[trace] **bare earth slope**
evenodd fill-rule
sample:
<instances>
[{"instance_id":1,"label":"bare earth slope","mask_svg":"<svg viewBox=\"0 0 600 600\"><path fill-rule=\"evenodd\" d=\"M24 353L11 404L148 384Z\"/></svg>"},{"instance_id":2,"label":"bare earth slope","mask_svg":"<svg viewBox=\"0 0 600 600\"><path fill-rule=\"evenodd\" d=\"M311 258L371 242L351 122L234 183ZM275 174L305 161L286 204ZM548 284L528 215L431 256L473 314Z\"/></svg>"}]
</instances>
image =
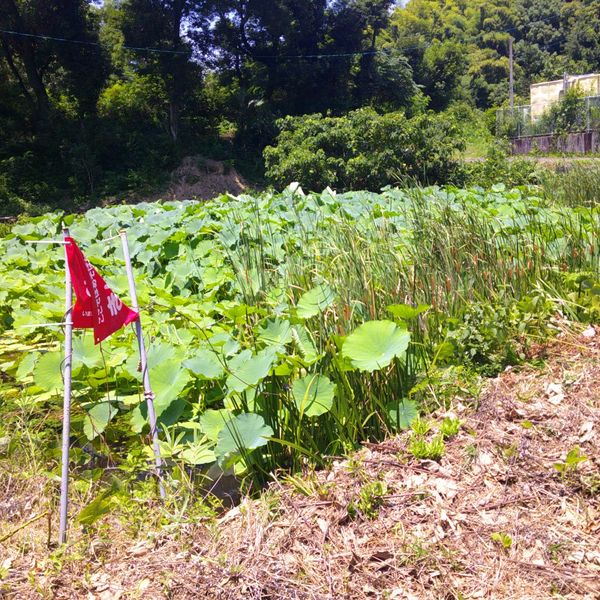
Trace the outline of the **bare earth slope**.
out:
<instances>
[{"instance_id":1,"label":"bare earth slope","mask_svg":"<svg viewBox=\"0 0 600 600\"><path fill-rule=\"evenodd\" d=\"M454 411L465 423L458 435L449 441L442 462L417 461L406 452L406 436L367 447L350 460L336 462L331 470L308 476L294 484L273 484L260 501L246 500L215 523L184 525L143 542L119 537L109 547L88 544L81 554L53 569L34 533L25 529L0 548L0 565L7 554L10 565L5 598L169 599L375 599L481 598L500 599L600 598L600 471L599 467L600 395L600 330L589 329L584 337L567 335L546 349L545 367L513 369L490 381L475 409L464 399L456 399ZM357 501L365 485L378 479L388 486L379 508L375 500L370 518L347 507ZM567 452L577 446L587 459L561 473L554 465L565 463ZM0 527L0 534L14 527Z\"/></svg>"},{"instance_id":2,"label":"bare earth slope","mask_svg":"<svg viewBox=\"0 0 600 600\"><path fill-rule=\"evenodd\" d=\"M164 200L181 200L185 199L200 200L209 200L227 192L233 195L238 195L242 193L248 188L248 184L235 168L219 161L197 156L187 156L182 161L180 166L171 173L171 180L165 188L144 198L145 201Z\"/></svg>"}]
</instances>

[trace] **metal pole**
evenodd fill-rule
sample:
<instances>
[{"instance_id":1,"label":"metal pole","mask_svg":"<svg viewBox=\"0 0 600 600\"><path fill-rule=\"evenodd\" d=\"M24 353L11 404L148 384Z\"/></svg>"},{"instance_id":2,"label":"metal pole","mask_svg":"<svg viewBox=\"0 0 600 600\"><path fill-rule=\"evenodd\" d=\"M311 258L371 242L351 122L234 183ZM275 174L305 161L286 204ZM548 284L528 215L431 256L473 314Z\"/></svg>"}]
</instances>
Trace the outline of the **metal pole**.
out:
<instances>
[{"instance_id":1,"label":"metal pole","mask_svg":"<svg viewBox=\"0 0 600 600\"><path fill-rule=\"evenodd\" d=\"M590 99L588 96L585 100L586 123L585 124L586 132L589 132L591 128L590 119Z\"/></svg>"},{"instance_id":2,"label":"metal pole","mask_svg":"<svg viewBox=\"0 0 600 600\"><path fill-rule=\"evenodd\" d=\"M513 40L512 35L509 39L509 101L511 112L514 107L514 69L513 44Z\"/></svg>"},{"instance_id":3,"label":"metal pole","mask_svg":"<svg viewBox=\"0 0 600 600\"><path fill-rule=\"evenodd\" d=\"M147 356L141 326L141 319L139 315L135 322L135 326L140 357L140 361L143 378L144 396L147 403L148 415L155 457L156 472L159 485L160 496L163 500L166 496L161 474L161 469L162 463L158 438L158 434L154 404L154 394L151 387L147 362ZM123 252L126 268L132 305L132 309L139 313L139 309L135 284L131 262L126 231L122 230L119 234L121 238Z\"/></svg>"},{"instance_id":4,"label":"metal pole","mask_svg":"<svg viewBox=\"0 0 600 600\"><path fill-rule=\"evenodd\" d=\"M65 341L63 371L64 392L63 401L63 421L62 442L61 475L60 515L59 538L59 544L65 544L67 537L68 502L69 470L70 426L71 384L72 362L72 299L73 295L65 243ZM70 236L68 228L63 228L63 238Z\"/></svg>"}]
</instances>

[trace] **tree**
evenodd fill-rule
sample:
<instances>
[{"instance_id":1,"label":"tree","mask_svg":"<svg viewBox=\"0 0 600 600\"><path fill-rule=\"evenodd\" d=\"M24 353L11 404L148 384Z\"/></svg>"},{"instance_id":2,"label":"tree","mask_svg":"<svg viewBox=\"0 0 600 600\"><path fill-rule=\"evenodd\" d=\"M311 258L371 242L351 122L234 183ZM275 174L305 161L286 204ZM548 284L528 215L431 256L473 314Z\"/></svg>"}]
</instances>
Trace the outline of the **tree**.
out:
<instances>
[{"instance_id":1,"label":"tree","mask_svg":"<svg viewBox=\"0 0 600 600\"><path fill-rule=\"evenodd\" d=\"M563 11L563 15L566 35L565 51L580 72L600 72L600 0L575 0L566 4Z\"/></svg>"},{"instance_id":2,"label":"tree","mask_svg":"<svg viewBox=\"0 0 600 600\"><path fill-rule=\"evenodd\" d=\"M418 80L424 87L424 91L431 99L430 107L436 110L443 110L454 100L464 95L461 83L462 78L467 67L467 60L463 48L455 42L450 41L435 42L428 46L423 54Z\"/></svg>"},{"instance_id":3,"label":"tree","mask_svg":"<svg viewBox=\"0 0 600 600\"><path fill-rule=\"evenodd\" d=\"M192 55L191 41L184 36L183 31L188 24L193 24L196 32L196 40L200 38L199 32L206 28L206 19L203 11L204 3L187 0L127 0L123 5L123 32L126 45L152 49L135 53L136 69L139 73L155 76L162 80L168 99L168 133L175 144L179 139L180 115L184 104L200 81L201 75L199 65L191 61Z\"/></svg>"},{"instance_id":4,"label":"tree","mask_svg":"<svg viewBox=\"0 0 600 600\"><path fill-rule=\"evenodd\" d=\"M107 75L107 63L98 43L98 27L88 3L82 0L75 1L55 0L27 2L23 0L0 0L0 27L19 34L0 34L0 45L5 63L11 75L18 84L24 100L30 105L33 123L47 125L51 107L49 88L64 90L72 97L74 110L81 115L94 113L96 100ZM55 37L76 43L61 42L43 37Z\"/></svg>"}]
</instances>

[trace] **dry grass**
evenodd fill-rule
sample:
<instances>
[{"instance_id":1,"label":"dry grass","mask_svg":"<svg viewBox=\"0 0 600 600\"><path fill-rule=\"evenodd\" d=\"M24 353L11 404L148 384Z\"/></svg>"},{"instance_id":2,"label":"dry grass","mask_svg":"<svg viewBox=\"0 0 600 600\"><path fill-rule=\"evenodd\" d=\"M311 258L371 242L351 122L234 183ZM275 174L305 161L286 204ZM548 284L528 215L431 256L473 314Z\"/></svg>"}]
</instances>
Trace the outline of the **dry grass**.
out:
<instances>
[{"instance_id":1,"label":"dry grass","mask_svg":"<svg viewBox=\"0 0 600 600\"><path fill-rule=\"evenodd\" d=\"M159 192L145 198L146 202L159 199L172 200L188 199L197 200L209 200L225 193L236 195L244 193L248 188L248 184L240 174L231 166L227 166L223 162L200 157L188 156L183 159L179 167L172 172L170 184Z\"/></svg>"},{"instance_id":2,"label":"dry grass","mask_svg":"<svg viewBox=\"0 0 600 600\"><path fill-rule=\"evenodd\" d=\"M117 531L113 522L92 539L74 531L75 540L62 558L49 559L45 545L47 534L43 519L18 532L0 548L0 563L6 565L5 598L168 599L270 599L275 600L481 598L505 599L600 598L599 442L600 418L600 332L593 337L567 336L546 349L546 367L509 370L489 383L476 411L457 400L453 412L465 422L459 434L448 442L442 462L416 461L406 453L405 436L367 447L351 459L335 462L330 470L307 475L297 482L275 482L259 501L246 500L216 521L182 526L136 541ZM348 507L365 484L378 479L387 483L387 492L376 518L349 518ZM588 459L564 477L554 466L576 445ZM0 536L44 507L39 499L0 526ZM35 484L23 490L0 489L2 508L12 494L35 495ZM505 534L512 544L505 549L491 534Z\"/></svg>"}]
</instances>

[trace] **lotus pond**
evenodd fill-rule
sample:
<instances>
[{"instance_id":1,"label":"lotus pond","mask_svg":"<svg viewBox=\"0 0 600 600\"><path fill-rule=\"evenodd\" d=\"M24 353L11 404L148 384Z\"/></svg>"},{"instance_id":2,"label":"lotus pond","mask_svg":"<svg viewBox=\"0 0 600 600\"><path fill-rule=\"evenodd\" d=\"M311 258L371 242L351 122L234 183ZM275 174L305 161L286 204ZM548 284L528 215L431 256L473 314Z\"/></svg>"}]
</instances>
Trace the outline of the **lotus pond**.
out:
<instances>
[{"instance_id":1,"label":"lotus pond","mask_svg":"<svg viewBox=\"0 0 600 600\"><path fill-rule=\"evenodd\" d=\"M0 389L3 403L31 406L48 417L43 421L52 445L59 446L62 393L62 329L44 324L62 321L64 306L64 260L62 247L27 244L31 240L59 239L63 220L88 258L123 299L128 301L128 288L119 240L110 240L122 227L127 229L149 355L150 377L155 393L163 455L174 468L220 463L261 482L275 469L296 469L348 451L362 441L380 439L408 426L419 413L444 404L443 386L456 386L460 369L489 374L525 358L529 346L552 332L556 318L596 319L599 308L600 213L596 208L559 206L536 196L533 188L508 191L499 185L490 191L429 188L421 190L388 189L379 194L365 192L305 194L299 188L257 196L223 197L207 203L169 202L93 209L80 216L51 214L16 225L0 242ZM151 455L134 331L126 328L96 347L90 331L75 330L73 364L74 389L73 444L75 462L84 447L122 457L138 456L141 469Z\"/></svg>"}]
</instances>

